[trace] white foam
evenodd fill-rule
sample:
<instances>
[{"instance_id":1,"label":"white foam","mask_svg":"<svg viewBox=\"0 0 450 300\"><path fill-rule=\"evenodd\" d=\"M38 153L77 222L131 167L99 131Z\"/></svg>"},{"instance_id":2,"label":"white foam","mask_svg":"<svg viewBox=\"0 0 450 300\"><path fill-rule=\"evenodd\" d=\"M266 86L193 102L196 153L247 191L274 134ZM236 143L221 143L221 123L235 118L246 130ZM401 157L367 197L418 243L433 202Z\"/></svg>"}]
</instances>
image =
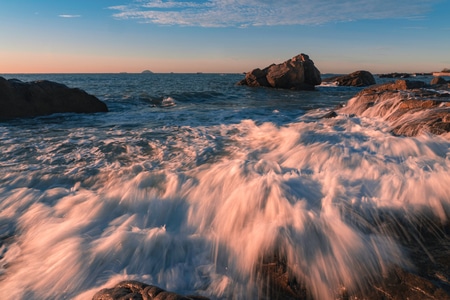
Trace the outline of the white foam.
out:
<instances>
[{"instance_id":1,"label":"white foam","mask_svg":"<svg viewBox=\"0 0 450 300\"><path fill-rule=\"evenodd\" d=\"M175 106L176 104L175 100L171 97L166 97L162 100L161 105L162 107L166 107Z\"/></svg>"},{"instance_id":2,"label":"white foam","mask_svg":"<svg viewBox=\"0 0 450 300\"><path fill-rule=\"evenodd\" d=\"M215 298L250 299L258 296L257 277L254 272L264 256L275 252L286 259L290 271L303 282L317 299L331 298L343 284L350 290L363 287L367 281L380 277L392 264L407 265L411 263L391 236L385 235L376 219L382 214L419 221L420 217L445 221L449 215L450 149L449 141L439 137L422 136L415 138L395 137L379 129L376 121L341 116L319 122L300 122L281 127L268 123L257 124L249 119L238 124L204 127L166 128L172 135L166 139L149 139L142 132L131 135L125 131L120 137L93 143L81 143L66 155L60 156L63 172L55 174L42 168L23 172L19 163L6 165L9 171L0 175L0 226L2 235L11 237L3 241L3 256L0 261L4 274L0 283L0 298L64 298L87 299L100 289L124 279L136 279L181 293L197 293ZM88 154L98 172L91 173L81 158L74 160L71 154L76 152ZM53 149L46 154L53 158Z\"/></svg>"}]
</instances>

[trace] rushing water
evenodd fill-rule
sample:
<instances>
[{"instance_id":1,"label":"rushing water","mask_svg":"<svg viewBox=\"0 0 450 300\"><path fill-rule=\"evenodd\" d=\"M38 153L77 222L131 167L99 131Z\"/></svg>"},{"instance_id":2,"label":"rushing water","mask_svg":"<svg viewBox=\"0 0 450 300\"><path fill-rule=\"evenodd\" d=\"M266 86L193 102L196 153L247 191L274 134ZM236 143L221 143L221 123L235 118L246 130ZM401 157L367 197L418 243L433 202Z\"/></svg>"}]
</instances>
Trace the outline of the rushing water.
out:
<instances>
[{"instance_id":1,"label":"rushing water","mask_svg":"<svg viewBox=\"0 0 450 300\"><path fill-rule=\"evenodd\" d=\"M332 298L339 288L362 289L367 282L381 276L393 265L414 266L393 232L386 228L386 219L398 223L404 232L425 219L446 222L449 215L450 191L450 140L443 137L424 135L411 138L393 136L385 123L378 119L341 115L333 119L319 118L329 109L350 99L359 89L336 87L319 87L317 91L286 91L236 86L242 75L222 74L116 74L52 75L5 75L25 81L47 79L83 89L95 95L108 105L110 112L90 115L60 114L36 118L0 122L0 299L90 299L95 292L125 279L135 279L183 294L194 293L217 299L255 299L261 296L255 270L264 258L275 253L282 255L290 272L318 299Z\"/></svg>"}]
</instances>

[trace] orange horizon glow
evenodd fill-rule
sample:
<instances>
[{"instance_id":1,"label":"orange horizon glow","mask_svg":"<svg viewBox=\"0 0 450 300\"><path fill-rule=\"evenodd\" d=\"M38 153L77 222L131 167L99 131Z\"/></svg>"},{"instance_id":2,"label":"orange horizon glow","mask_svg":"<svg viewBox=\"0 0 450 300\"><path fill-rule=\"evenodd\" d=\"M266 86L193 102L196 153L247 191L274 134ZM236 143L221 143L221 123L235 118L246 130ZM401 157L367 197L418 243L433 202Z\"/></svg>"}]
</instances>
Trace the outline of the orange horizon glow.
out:
<instances>
[{"instance_id":1,"label":"orange horizon glow","mask_svg":"<svg viewBox=\"0 0 450 300\"><path fill-rule=\"evenodd\" d=\"M282 61L275 61L256 59L239 59L199 58L159 58L153 58L121 56L65 54L55 53L34 53L30 52L16 53L0 52L0 60L2 64L0 68L0 74L44 74L67 73L140 73L145 70L149 70L155 73L194 73L198 72L209 73L241 73L249 71L255 68L262 68L274 63L278 63ZM359 64L346 61L319 60L310 56L322 74L331 73L349 73L359 70L366 70L375 74L395 72L407 72L411 73L428 72L436 72L446 66L429 65L424 62L403 66L389 66L371 63L363 63Z\"/></svg>"}]
</instances>

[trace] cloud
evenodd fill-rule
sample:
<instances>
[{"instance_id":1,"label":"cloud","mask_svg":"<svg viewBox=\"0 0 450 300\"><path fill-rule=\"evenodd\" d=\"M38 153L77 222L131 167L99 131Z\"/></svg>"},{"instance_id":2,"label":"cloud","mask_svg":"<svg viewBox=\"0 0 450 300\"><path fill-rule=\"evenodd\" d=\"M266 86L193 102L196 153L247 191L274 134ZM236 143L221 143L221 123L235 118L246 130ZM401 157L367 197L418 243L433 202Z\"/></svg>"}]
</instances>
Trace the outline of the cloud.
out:
<instances>
[{"instance_id":1,"label":"cloud","mask_svg":"<svg viewBox=\"0 0 450 300\"><path fill-rule=\"evenodd\" d=\"M80 18L81 16L81 15L65 14L62 14L58 15L59 17L64 18Z\"/></svg>"},{"instance_id":2,"label":"cloud","mask_svg":"<svg viewBox=\"0 0 450 300\"><path fill-rule=\"evenodd\" d=\"M135 19L143 22L167 25L177 25L211 27L238 27L284 25L315 25L333 22L341 22L368 19L407 18L415 18L422 17L431 7L435 0L380 0L376 1L370 0L317 0L313 1L309 0L205 0L194 1L172 0L136 0L128 4L108 7L112 10L118 11L112 15L118 19Z\"/></svg>"}]
</instances>

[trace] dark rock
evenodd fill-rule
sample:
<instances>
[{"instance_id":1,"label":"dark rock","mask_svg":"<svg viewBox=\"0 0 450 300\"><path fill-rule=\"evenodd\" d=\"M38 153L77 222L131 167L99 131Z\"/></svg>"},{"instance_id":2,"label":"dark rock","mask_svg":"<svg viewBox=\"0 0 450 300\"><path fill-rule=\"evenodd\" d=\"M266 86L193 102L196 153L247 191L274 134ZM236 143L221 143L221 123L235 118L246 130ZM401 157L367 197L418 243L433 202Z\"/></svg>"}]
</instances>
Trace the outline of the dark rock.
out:
<instances>
[{"instance_id":1,"label":"dark rock","mask_svg":"<svg viewBox=\"0 0 450 300\"><path fill-rule=\"evenodd\" d=\"M66 113L70 112L77 113L83 113L108 112L107 105L94 96L89 94L82 90L75 88L70 88L62 84L45 80L41 81L25 82L15 79L6 80L0 76L0 119L7 119L21 117L29 117L59 113Z\"/></svg>"},{"instance_id":2,"label":"dark rock","mask_svg":"<svg viewBox=\"0 0 450 300\"><path fill-rule=\"evenodd\" d=\"M207 298L200 296L184 296L176 294L177 293L168 292L156 286L146 284L141 282L135 281L123 281L118 284L112 288L103 289L98 292L93 296L93 300L162 300L207 300Z\"/></svg>"},{"instance_id":3,"label":"dark rock","mask_svg":"<svg viewBox=\"0 0 450 300\"><path fill-rule=\"evenodd\" d=\"M430 83L432 85L436 85L445 84L448 82L445 79L439 76L437 76L432 79Z\"/></svg>"},{"instance_id":4,"label":"dark rock","mask_svg":"<svg viewBox=\"0 0 450 300\"><path fill-rule=\"evenodd\" d=\"M337 113L335 111L331 111L327 113L320 118L333 118L337 117Z\"/></svg>"},{"instance_id":5,"label":"dark rock","mask_svg":"<svg viewBox=\"0 0 450 300\"><path fill-rule=\"evenodd\" d=\"M253 87L268 87L285 89L304 90L314 90L314 86L321 84L321 78L320 71L315 66L312 60L305 54L300 54L281 64L273 64L267 67L262 70L258 68L246 73L245 79L241 80L237 85L245 85Z\"/></svg>"},{"instance_id":6,"label":"dark rock","mask_svg":"<svg viewBox=\"0 0 450 300\"><path fill-rule=\"evenodd\" d=\"M372 85L376 84L375 78L373 76L370 72L362 70L360 70L347 75L331 77L331 78L324 79L323 81L328 82L334 82L339 86L352 86L359 87Z\"/></svg>"},{"instance_id":7,"label":"dark rock","mask_svg":"<svg viewBox=\"0 0 450 300\"><path fill-rule=\"evenodd\" d=\"M392 132L397 135L414 136L424 132L428 132L434 134L441 134L450 132L450 94L425 89L425 83L420 81L397 80L396 82L392 82L367 88L360 92L353 98L348 103L345 107L339 110L340 113L353 114L369 117L381 117L388 121L392 127Z\"/></svg>"},{"instance_id":8,"label":"dark rock","mask_svg":"<svg viewBox=\"0 0 450 300\"><path fill-rule=\"evenodd\" d=\"M269 84L266 77L268 71L264 71L258 68L253 70L246 75L245 84L252 87L263 86L269 86Z\"/></svg>"},{"instance_id":9,"label":"dark rock","mask_svg":"<svg viewBox=\"0 0 450 300\"><path fill-rule=\"evenodd\" d=\"M408 268L392 267L382 279L372 282L364 293L358 292L352 296L356 299L450 299L450 242L449 238L450 228L450 224L447 222L443 224L437 220L432 221L426 218L422 219L421 225L413 226L409 221L403 220L398 215L394 219L388 220L384 225L384 229L392 233L405 250L405 254L409 257L415 267Z\"/></svg>"}]
</instances>

